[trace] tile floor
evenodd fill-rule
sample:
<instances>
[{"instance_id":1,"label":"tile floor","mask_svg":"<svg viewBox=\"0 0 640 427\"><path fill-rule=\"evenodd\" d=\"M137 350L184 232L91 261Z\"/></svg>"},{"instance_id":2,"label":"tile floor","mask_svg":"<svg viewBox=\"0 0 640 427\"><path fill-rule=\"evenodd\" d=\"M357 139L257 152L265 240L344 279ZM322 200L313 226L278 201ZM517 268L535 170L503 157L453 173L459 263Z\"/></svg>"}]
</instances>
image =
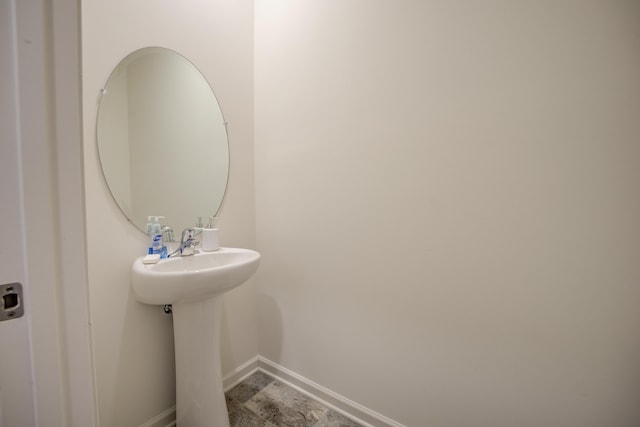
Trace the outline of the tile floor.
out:
<instances>
[{"instance_id":1,"label":"tile floor","mask_svg":"<svg viewBox=\"0 0 640 427\"><path fill-rule=\"evenodd\" d=\"M227 392L226 397L231 427L277 427L281 426L296 427L362 427L361 425L330 409L261 371L257 371Z\"/></svg>"}]
</instances>

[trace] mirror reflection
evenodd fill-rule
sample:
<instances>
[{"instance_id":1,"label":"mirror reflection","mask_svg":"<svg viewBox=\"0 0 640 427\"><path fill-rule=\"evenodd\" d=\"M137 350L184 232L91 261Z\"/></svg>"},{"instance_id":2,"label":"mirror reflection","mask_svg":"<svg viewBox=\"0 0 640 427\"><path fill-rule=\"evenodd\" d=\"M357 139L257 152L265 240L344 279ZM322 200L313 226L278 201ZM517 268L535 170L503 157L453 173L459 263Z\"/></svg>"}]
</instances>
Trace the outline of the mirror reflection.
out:
<instances>
[{"instance_id":1,"label":"mirror reflection","mask_svg":"<svg viewBox=\"0 0 640 427\"><path fill-rule=\"evenodd\" d=\"M215 95L205 78L194 65L181 55L168 49L154 47L137 50L121 61L111 74L102 92L97 116L97 141L99 157L104 176L112 196L126 217L141 231L146 232L147 215L164 215L163 224L178 230L195 225L200 216L205 222L219 210L225 192L229 168L229 150L225 122Z\"/></svg>"}]
</instances>

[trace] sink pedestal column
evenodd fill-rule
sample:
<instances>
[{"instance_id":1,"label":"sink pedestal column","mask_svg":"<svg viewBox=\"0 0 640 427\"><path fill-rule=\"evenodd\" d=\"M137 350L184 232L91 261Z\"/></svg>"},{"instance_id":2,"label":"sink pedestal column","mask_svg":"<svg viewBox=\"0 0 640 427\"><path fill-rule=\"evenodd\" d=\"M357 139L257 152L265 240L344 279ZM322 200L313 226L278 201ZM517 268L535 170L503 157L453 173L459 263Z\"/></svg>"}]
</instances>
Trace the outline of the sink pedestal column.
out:
<instances>
[{"instance_id":1,"label":"sink pedestal column","mask_svg":"<svg viewBox=\"0 0 640 427\"><path fill-rule=\"evenodd\" d=\"M176 375L176 427L229 427L229 421L222 381L220 344L222 309L222 294L200 301L173 304L173 311Z\"/></svg>"}]
</instances>

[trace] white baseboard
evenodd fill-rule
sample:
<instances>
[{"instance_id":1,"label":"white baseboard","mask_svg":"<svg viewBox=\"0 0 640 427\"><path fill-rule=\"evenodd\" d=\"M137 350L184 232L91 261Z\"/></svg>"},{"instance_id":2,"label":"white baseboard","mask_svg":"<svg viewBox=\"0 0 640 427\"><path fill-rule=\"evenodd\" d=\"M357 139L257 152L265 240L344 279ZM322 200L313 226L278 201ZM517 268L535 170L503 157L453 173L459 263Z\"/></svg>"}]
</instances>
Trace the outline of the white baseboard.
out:
<instances>
[{"instance_id":1,"label":"white baseboard","mask_svg":"<svg viewBox=\"0 0 640 427\"><path fill-rule=\"evenodd\" d=\"M176 408L177 407L173 406L154 417L143 424L138 427L171 427L176 425Z\"/></svg>"},{"instance_id":2,"label":"white baseboard","mask_svg":"<svg viewBox=\"0 0 640 427\"><path fill-rule=\"evenodd\" d=\"M308 379L261 356L257 356L257 367L303 393L361 424L366 427L406 427L390 419L324 387Z\"/></svg>"},{"instance_id":3,"label":"white baseboard","mask_svg":"<svg viewBox=\"0 0 640 427\"><path fill-rule=\"evenodd\" d=\"M261 356L256 356L224 376L223 385L225 392L241 382L257 370L261 370L292 387L304 394L366 427L406 427L394 421L332 391L284 367ZM141 427L171 427L176 425L176 408L173 406L140 426Z\"/></svg>"},{"instance_id":4,"label":"white baseboard","mask_svg":"<svg viewBox=\"0 0 640 427\"><path fill-rule=\"evenodd\" d=\"M225 392L232 388L241 382L250 375L258 369L258 356L256 356L233 370L233 371L224 375L223 382L223 388Z\"/></svg>"}]
</instances>

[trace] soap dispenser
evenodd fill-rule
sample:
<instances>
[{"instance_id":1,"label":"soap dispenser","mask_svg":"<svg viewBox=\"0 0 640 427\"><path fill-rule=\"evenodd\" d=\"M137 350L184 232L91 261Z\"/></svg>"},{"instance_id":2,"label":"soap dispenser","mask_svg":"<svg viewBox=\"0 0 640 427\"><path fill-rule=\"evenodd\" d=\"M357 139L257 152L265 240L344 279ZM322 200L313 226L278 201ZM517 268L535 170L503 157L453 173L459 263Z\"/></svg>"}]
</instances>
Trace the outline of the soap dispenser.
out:
<instances>
[{"instance_id":1,"label":"soap dispenser","mask_svg":"<svg viewBox=\"0 0 640 427\"><path fill-rule=\"evenodd\" d=\"M215 217L209 216L209 221L206 227L202 229L202 251L215 251L220 248L219 243L219 229L214 227L214 223Z\"/></svg>"},{"instance_id":2,"label":"soap dispenser","mask_svg":"<svg viewBox=\"0 0 640 427\"><path fill-rule=\"evenodd\" d=\"M149 249L149 254L156 254L160 255L160 258L167 258L167 249L163 241L163 237L162 232L161 225L159 221L160 218L166 218L163 216L153 216L148 218L149 221L152 217L156 220L151 224L151 246ZM149 230L149 222L147 225L147 230Z\"/></svg>"}]
</instances>

